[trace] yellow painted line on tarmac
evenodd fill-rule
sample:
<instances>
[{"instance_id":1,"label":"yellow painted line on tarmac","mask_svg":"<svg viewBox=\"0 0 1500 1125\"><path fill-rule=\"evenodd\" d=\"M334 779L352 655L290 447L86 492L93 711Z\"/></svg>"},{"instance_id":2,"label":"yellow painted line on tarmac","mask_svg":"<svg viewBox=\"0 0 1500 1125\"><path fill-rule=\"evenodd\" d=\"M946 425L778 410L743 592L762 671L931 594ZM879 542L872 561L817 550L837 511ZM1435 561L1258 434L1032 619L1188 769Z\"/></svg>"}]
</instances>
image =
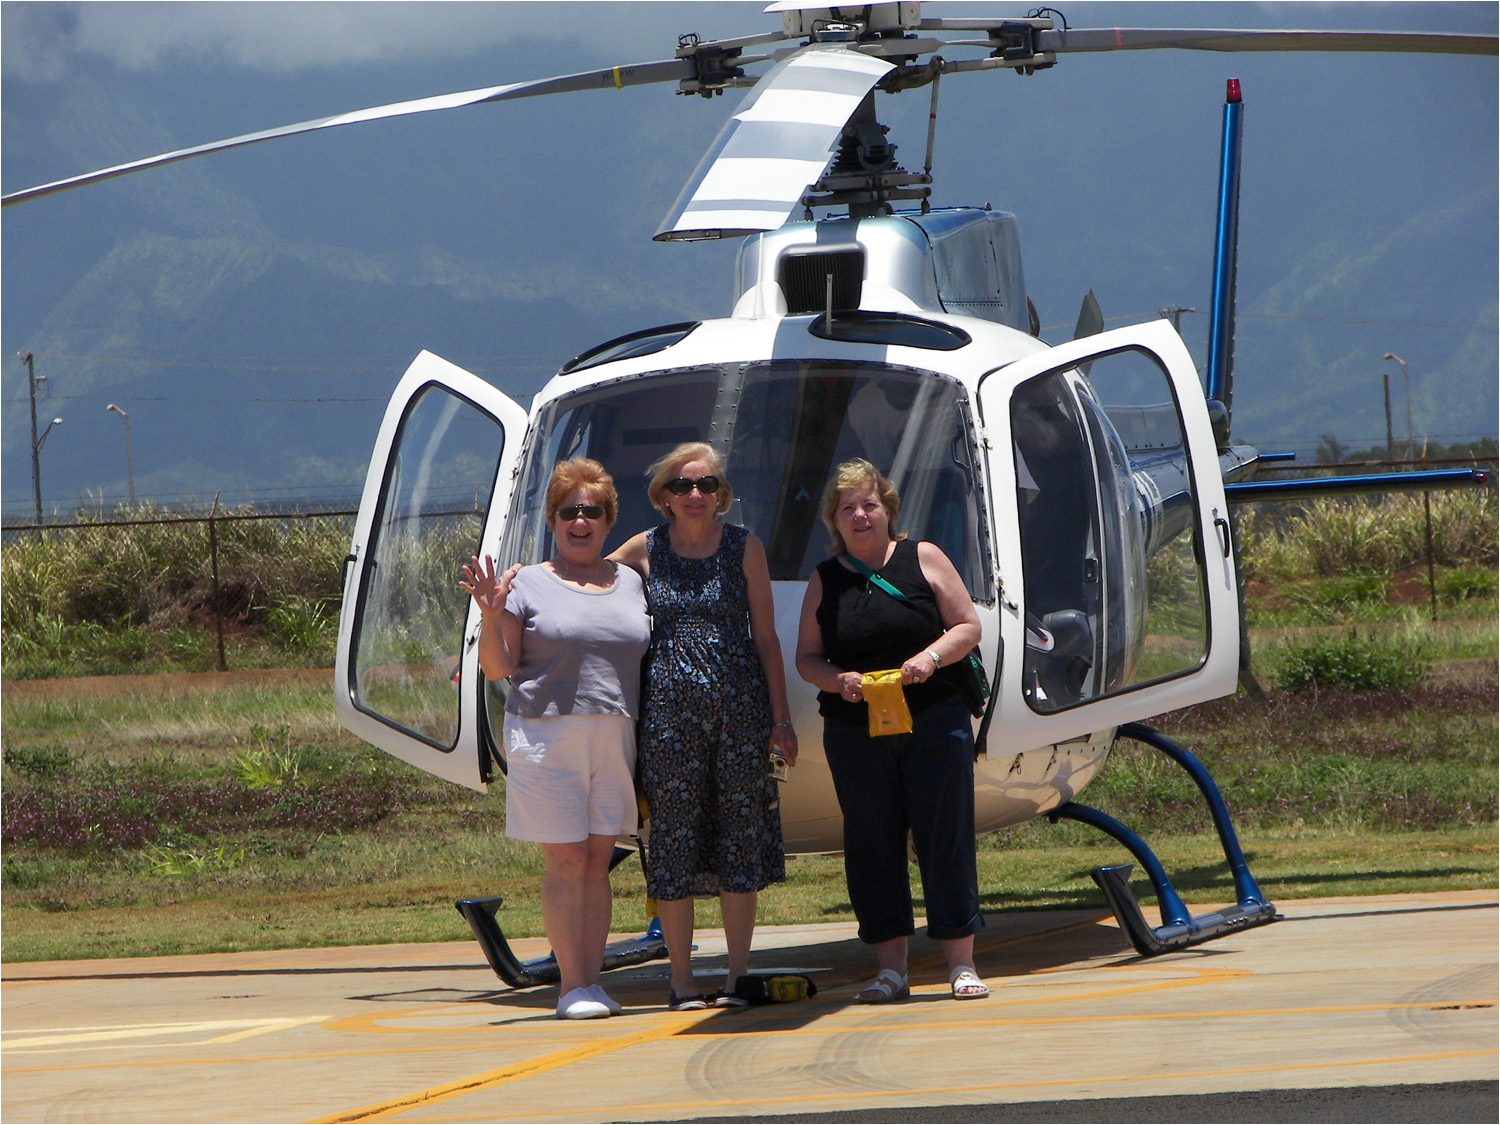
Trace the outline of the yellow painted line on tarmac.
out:
<instances>
[{"instance_id":1,"label":"yellow painted line on tarmac","mask_svg":"<svg viewBox=\"0 0 1500 1125\"><path fill-rule=\"evenodd\" d=\"M1496 1007L1495 1001L1446 1001L1381 1004L1152 1013L984 1019L965 1018L923 1022L905 1021L841 1028L836 1032L843 1038L863 1033L883 1034L968 1029L1024 1028L1056 1025L1126 1023L1185 1020L1205 1021L1226 1019L1400 1011L1407 1010L1488 1009ZM751 1034L775 1037L830 1034L829 1028L816 1026L758 1029L744 1026L739 1030L702 1030L694 1032L694 1039L731 1038Z\"/></svg>"},{"instance_id":2,"label":"yellow painted line on tarmac","mask_svg":"<svg viewBox=\"0 0 1500 1125\"><path fill-rule=\"evenodd\" d=\"M395 1113L416 1109L519 1079L529 1077L623 1049L672 1037L685 1027L703 1021L699 1019L684 1021L679 1019L639 1032L617 1038L608 1038L449 1083L410 1095L345 1113L314 1120L314 1125L336 1125L340 1123L378 1120Z\"/></svg>"},{"instance_id":3,"label":"yellow painted line on tarmac","mask_svg":"<svg viewBox=\"0 0 1500 1125\"><path fill-rule=\"evenodd\" d=\"M683 1021L679 1020L621 1038L608 1038L432 1088L386 1102L318 1120L318 1125L376 1120L529 1077L626 1048L669 1038L683 1029ZM1169 971L1184 971L1189 975L1174 980L1046 998L1050 1003L1098 998L1193 985L1209 984L1252 975L1249 971L1172 966ZM377 1025L373 1021L431 1010L419 1008L330 1020L325 1026L343 1030L359 1030L399 1033L400 1029ZM883 1024L863 1030L890 1032L893 1026ZM813 1028L802 1029L805 1034L827 1033ZM984 1026L965 1020L962 1026ZM688 1021L688 1027L704 1021L700 1019ZM1015 1003L1041 1002L1039 998ZM736 1032L723 1034L744 1034L748 1027Z\"/></svg>"},{"instance_id":4,"label":"yellow painted line on tarmac","mask_svg":"<svg viewBox=\"0 0 1500 1125\"><path fill-rule=\"evenodd\" d=\"M382 1011L327 1019L323 1026L330 1031L385 1034L441 1034L492 1032L496 1029L489 1024L466 1027L441 1028L423 1027L389 1026L380 1021L441 1015L452 1017L455 1013L453 1007L449 1006L430 1006ZM549 1009L545 1014L549 1021L553 1018ZM544 1014L542 1009L538 1009L538 1017Z\"/></svg>"},{"instance_id":5,"label":"yellow painted line on tarmac","mask_svg":"<svg viewBox=\"0 0 1500 1125\"><path fill-rule=\"evenodd\" d=\"M1203 1021L1238 1018L1415 1010L1484 1009L1496 1007L1496 1001L1446 1001L1384 1004L1237 1010L963 1020L961 1027L993 1029L1076 1024L1189 1020ZM444 1053L451 1054L493 1050L493 1043L258 1055L104 1062L52 1066L4 1067L0 1075L54 1073L87 1070L145 1068L171 1066L231 1066L308 1060ZM738 1023L732 1031L693 1030L695 1039L726 1039L750 1034L769 1037L805 1036L830 1033L820 1027L770 1028ZM952 1030L956 1021L930 1022L905 1022L840 1029L841 1036L875 1033ZM569 1042L595 1042L577 1038L518 1043L507 1041L507 1047L554 1046Z\"/></svg>"},{"instance_id":6,"label":"yellow painted line on tarmac","mask_svg":"<svg viewBox=\"0 0 1500 1125\"><path fill-rule=\"evenodd\" d=\"M633 1112L648 1112L658 1121L665 1113L709 1109L727 1110L748 1106L766 1106L907 1098L929 1099L959 1094L977 1094L1022 1090L1040 1090L1086 1083L1102 1085L1271 1074L1277 1074L1437 1061L1460 1058L1494 1056L1500 1051L1489 1049L1287 1065L1109 1076L1090 1073L1086 1076L1020 1082L831 1093L827 1094L805 1093L784 1097L650 1104L629 1106L613 1105L600 1109L616 1120L618 1115ZM505 1120L530 1120L557 1117L576 1120L589 1116L589 1110L576 1106L545 1113L517 1113L507 1108ZM422 1116L423 1122L494 1121L494 1112L462 1117ZM347 1121L353 1118L333 1118L329 1121Z\"/></svg>"}]
</instances>

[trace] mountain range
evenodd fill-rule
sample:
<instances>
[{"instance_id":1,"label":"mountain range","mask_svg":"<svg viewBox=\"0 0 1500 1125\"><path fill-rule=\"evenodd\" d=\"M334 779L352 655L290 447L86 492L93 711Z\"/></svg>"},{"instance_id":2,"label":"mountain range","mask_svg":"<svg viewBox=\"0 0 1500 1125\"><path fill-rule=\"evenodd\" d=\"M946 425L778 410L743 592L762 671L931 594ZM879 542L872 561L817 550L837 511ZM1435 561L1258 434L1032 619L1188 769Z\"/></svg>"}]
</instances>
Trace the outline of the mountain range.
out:
<instances>
[{"instance_id":1,"label":"mountain range","mask_svg":"<svg viewBox=\"0 0 1500 1125\"><path fill-rule=\"evenodd\" d=\"M25 520L32 512L29 386L18 352L34 355L40 426L62 416L40 456L46 512L114 505L129 493L160 504L340 502L356 497L385 398L415 353L425 348L481 375L523 402L568 358L608 337L657 323L728 314L734 244L656 245L649 237L738 97L680 98L664 86L537 99L359 126L223 153L5 209L0 230L4 514ZM942 82L936 139L937 203L991 204L1019 215L1028 284L1050 341L1069 337L1082 295L1093 288L1110 326L1184 306L1182 334L1201 363L1207 327L1220 118L1225 78L1241 78L1246 104L1234 433L1264 447L1311 451L1324 433L1361 448L1384 438L1380 374L1389 374L1402 430L1405 383L1387 351L1407 360L1414 432L1445 442L1497 433L1497 107L1495 59L1436 56L1231 56L1162 52L1067 58L1049 73L961 75ZM367 105L622 62L584 29L576 39L523 34L491 48L402 61L348 61L281 71L185 54L145 67L83 53L61 74L29 74L7 54L3 80L3 180L6 191L183 145ZM1138 25L1278 23L1275 17L1495 33L1494 5L1094 5L1080 11ZM638 5L665 27L729 35L763 26L757 5ZM878 103L907 167L923 163L926 91ZM676 35L664 35L655 57L669 57ZM722 9L730 31L701 22Z\"/></svg>"}]
</instances>

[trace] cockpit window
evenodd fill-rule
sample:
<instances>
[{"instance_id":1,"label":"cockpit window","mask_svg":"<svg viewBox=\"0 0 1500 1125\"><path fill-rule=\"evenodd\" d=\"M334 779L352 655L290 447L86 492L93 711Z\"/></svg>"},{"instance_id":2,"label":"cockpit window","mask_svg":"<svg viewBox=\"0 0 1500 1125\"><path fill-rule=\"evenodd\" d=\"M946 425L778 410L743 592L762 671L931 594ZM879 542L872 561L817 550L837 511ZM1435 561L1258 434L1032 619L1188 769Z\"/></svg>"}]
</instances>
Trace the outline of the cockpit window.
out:
<instances>
[{"instance_id":1,"label":"cockpit window","mask_svg":"<svg viewBox=\"0 0 1500 1125\"><path fill-rule=\"evenodd\" d=\"M636 332L605 342L579 355L562 367L559 374L570 374L608 362L647 355L662 351L684 339L696 329L700 322L686 322Z\"/></svg>"},{"instance_id":2,"label":"cockpit window","mask_svg":"<svg viewBox=\"0 0 1500 1125\"><path fill-rule=\"evenodd\" d=\"M987 557L982 485L972 462L969 401L960 383L936 374L882 364L808 360L710 366L633 377L583 390L552 402L539 414L507 534L506 557L529 563L548 557L552 549L542 510L547 477L556 461L581 454L600 460L614 476L621 510L608 547L664 519L646 499L647 467L681 442L704 439L725 452L735 500L725 519L751 529L765 543L773 580L805 580L829 551L829 536L820 516L822 494L834 468L844 460L862 456L887 472L901 493L901 522L913 537L937 543L949 555L975 599L992 601L993 581Z\"/></svg>"},{"instance_id":3,"label":"cockpit window","mask_svg":"<svg viewBox=\"0 0 1500 1125\"><path fill-rule=\"evenodd\" d=\"M810 335L823 339L888 346L901 346L944 351L960 350L971 342L969 334L958 328L906 314L850 310L831 317L827 314L816 317L808 326Z\"/></svg>"}]
</instances>

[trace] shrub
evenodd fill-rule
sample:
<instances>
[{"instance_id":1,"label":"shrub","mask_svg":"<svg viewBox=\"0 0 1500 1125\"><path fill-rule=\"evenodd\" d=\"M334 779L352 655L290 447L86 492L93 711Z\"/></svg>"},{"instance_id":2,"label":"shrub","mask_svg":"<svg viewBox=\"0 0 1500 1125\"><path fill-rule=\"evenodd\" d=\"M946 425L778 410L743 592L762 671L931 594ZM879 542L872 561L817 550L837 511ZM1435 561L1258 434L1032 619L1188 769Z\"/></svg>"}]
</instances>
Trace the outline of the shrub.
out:
<instances>
[{"instance_id":1,"label":"shrub","mask_svg":"<svg viewBox=\"0 0 1500 1125\"><path fill-rule=\"evenodd\" d=\"M1460 567L1445 572L1437 578L1437 591L1439 596L1447 600L1456 602L1474 598L1495 597L1497 593L1497 576L1495 570L1470 567Z\"/></svg>"},{"instance_id":2,"label":"shrub","mask_svg":"<svg viewBox=\"0 0 1500 1125\"><path fill-rule=\"evenodd\" d=\"M1342 636L1317 638L1309 642L1289 644L1282 652L1277 681L1282 688L1293 691L1339 687L1360 691L1379 690L1411 690L1423 685L1430 669L1430 659L1421 645L1409 639L1398 637L1365 636L1352 629Z\"/></svg>"},{"instance_id":3,"label":"shrub","mask_svg":"<svg viewBox=\"0 0 1500 1125\"><path fill-rule=\"evenodd\" d=\"M65 773L80 756L67 751L22 746L5 748L3 755L4 765L21 775L36 778L54 777Z\"/></svg>"},{"instance_id":4,"label":"shrub","mask_svg":"<svg viewBox=\"0 0 1500 1125\"><path fill-rule=\"evenodd\" d=\"M1313 597L1318 604L1339 607L1386 602L1386 581L1384 576L1377 574L1352 574L1323 580L1316 583Z\"/></svg>"},{"instance_id":5,"label":"shrub","mask_svg":"<svg viewBox=\"0 0 1500 1125\"><path fill-rule=\"evenodd\" d=\"M337 610L325 599L312 600L300 595L294 594L286 597L275 599L266 613L262 624L268 639L279 649L286 652L309 653L331 647L336 638L337 628Z\"/></svg>"}]
</instances>

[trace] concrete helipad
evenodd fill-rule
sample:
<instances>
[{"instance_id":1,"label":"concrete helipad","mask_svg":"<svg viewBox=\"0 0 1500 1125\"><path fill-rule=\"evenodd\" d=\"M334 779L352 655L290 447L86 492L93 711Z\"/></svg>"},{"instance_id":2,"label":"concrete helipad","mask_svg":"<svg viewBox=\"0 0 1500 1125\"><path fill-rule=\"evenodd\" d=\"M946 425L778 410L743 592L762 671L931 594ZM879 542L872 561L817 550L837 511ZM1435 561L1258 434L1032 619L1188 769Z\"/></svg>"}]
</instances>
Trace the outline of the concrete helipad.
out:
<instances>
[{"instance_id":1,"label":"concrete helipad","mask_svg":"<svg viewBox=\"0 0 1500 1125\"><path fill-rule=\"evenodd\" d=\"M757 938L756 968L793 967L812 973L822 991L811 1001L740 1011L669 1014L662 963L621 970L606 982L628 1014L605 1021L556 1021L552 990L510 991L497 981L472 943L409 945L3 966L0 1117L10 1121L603 1121L843 1110L878 1116L882 1107L1489 1080L1497 1077L1497 893L1457 893L1292 901L1276 924L1149 961L1133 955L1111 919L1085 912L993 916L978 945L978 965L996 990L986 1001L953 1002L933 946L916 942L911 1001L884 1007L854 1005L851 996L871 969L848 925L765 928ZM704 967L723 966L721 934L698 937ZM516 942L522 957L545 952L540 942Z\"/></svg>"}]
</instances>

